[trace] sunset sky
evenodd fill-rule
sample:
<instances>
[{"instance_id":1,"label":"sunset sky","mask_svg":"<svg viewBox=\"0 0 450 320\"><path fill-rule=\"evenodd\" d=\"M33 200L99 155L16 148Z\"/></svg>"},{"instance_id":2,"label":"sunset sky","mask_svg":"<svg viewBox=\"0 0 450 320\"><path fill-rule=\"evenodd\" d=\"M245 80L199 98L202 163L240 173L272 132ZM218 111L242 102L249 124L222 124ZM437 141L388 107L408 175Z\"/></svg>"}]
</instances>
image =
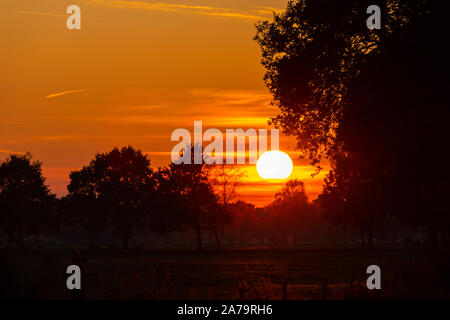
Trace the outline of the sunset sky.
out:
<instances>
[{"instance_id":1,"label":"sunset sky","mask_svg":"<svg viewBox=\"0 0 450 320\"><path fill-rule=\"evenodd\" d=\"M87 164L96 152L107 152L115 146L132 145L148 154L154 167L167 165L170 161L170 151L176 143L170 141L172 130L183 128L193 131L193 120L202 120L204 129L217 128L225 132L225 128L267 128L267 119L278 111L270 105L271 97L263 82L264 69L260 64L260 53L257 43L252 39L256 32L254 24L259 20L271 18L272 12L284 8L288 0L232 0L174 1L58 0L22 0L18 1L2 1L0 8L0 135L0 159L6 158L10 153L30 151L34 158L42 161L45 175L52 191L60 196L65 195L69 172ZM248 176L240 193L240 198L261 206L273 200L274 194L285 181L267 182L258 177L255 165L247 167ZM309 198L315 198L321 187L324 170L318 177L310 178L314 169L305 161L299 161L294 151L295 139L280 136L280 148L291 156L295 165L291 178L304 180ZM74 3L81 7L82 30L68 30L66 26L66 7Z\"/></svg>"}]
</instances>

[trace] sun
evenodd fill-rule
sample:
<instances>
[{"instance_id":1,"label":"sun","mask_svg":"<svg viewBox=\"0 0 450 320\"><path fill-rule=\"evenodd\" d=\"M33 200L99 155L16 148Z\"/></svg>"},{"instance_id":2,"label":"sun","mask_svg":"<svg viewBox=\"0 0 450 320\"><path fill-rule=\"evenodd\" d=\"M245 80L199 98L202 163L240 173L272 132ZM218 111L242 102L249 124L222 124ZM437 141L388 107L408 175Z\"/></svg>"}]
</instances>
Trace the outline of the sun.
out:
<instances>
[{"instance_id":1,"label":"sun","mask_svg":"<svg viewBox=\"0 0 450 320\"><path fill-rule=\"evenodd\" d=\"M284 179L289 177L293 169L293 163L289 156L285 153L281 151L269 151L262 154L259 158L256 164L256 168L259 175L262 179Z\"/></svg>"}]
</instances>

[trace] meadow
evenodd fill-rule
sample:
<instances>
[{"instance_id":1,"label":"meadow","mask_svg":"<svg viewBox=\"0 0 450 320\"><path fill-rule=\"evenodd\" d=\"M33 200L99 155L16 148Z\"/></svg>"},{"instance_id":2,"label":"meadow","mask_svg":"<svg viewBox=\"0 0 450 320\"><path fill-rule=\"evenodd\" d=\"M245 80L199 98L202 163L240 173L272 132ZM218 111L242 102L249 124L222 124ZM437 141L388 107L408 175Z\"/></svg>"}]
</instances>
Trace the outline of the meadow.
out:
<instances>
[{"instance_id":1,"label":"meadow","mask_svg":"<svg viewBox=\"0 0 450 320\"><path fill-rule=\"evenodd\" d=\"M55 299L348 299L383 297L393 279L399 279L411 270L417 259L417 250L397 247L382 247L368 251L344 246L331 248L312 246L297 246L285 248L224 248L220 252L208 247L204 252L197 252L192 248L143 248L125 251L109 249L98 250L56 249L43 249L7 255L3 252L0 268L0 276L2 280L3 294L13 297ZM79 264L82 268L82 291L69 291L66 287L66 267L71 264ZM379 265L382 272L382 290L369 291L364 285L367 278L366 269L371 264Z\"/></svg>"}]
</instances>

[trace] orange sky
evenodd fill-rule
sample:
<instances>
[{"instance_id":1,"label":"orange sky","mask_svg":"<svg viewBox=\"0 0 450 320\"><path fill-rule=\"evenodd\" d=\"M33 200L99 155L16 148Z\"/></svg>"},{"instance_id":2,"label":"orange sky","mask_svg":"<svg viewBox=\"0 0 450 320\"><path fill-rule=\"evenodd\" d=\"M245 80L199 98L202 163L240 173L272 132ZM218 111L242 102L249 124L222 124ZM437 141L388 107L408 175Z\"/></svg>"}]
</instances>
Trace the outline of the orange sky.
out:
<instances>
[{"instance_id":1,"label":"orange sky","mask_svg":"<svg viewBox=\"0 0 450 320\"><path fill-rule=\"evenodd\" d=\"M166 165L170 162L169 152L176 143L169 140L172 130L179 128L193 129L193 120L202 120L204 129L217 128L225 132L225 128L267 128L267 119L278 111L269 104L271 98L263 82L264 69L260 64L259 48L253 38L257 20L271 18L271 11L285 7L287 0L128 1L104 0L23 0L19 1L3 1L0 5L0 131L0 159L7 157L9 153L30 151L36 159L43 161L44 172L53 192L59 195L65 194L69 171L88 163L95 153L109 151L112 147L130 144L149 154L154 167ZM284 181L267 182L258 177L255 166L249 166L247 179L239 197L261 206L269 202ZM308 194L313 199L320 190L324 173L313 179L309 176L314 170L304 161L297 160L293 150L295 140L280 136L280 148L293 158L295 166L291 178L304 179ZM74 3L81 7L82 30L68 30L66 26L66 7Z\"/></svg>"}]
</instances>

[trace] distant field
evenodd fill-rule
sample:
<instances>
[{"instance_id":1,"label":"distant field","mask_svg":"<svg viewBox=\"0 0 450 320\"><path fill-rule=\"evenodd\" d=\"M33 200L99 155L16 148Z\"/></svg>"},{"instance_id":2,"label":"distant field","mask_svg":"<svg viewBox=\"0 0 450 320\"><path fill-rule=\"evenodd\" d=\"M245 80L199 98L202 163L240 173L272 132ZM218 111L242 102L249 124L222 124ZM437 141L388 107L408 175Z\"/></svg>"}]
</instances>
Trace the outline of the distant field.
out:
<instances>
[{"instance_id":1,"label":"distant field","mask_svg":"<svg viewBox=\"0 0 450 320\"><path fill-rule=\"evenodd\" d=\"M192 249L150 250L123 252L102 251L98 252L81 251L79 255L84 261L84 298L93 299L117 298L122 299L136 298L143 299L232 299L250 293L250 298L278 298L299 299L320 298L324 296L323 287L327 281L327 296L335 287L349 286L352 279L354 284L361 282L365 283L367 266L374 264L381 266L383 280L402 272L411 262L411 252L404 249L387 248L370 251L351 249L335 249L291 248L289 249L225 249L219 252L209 249L199 254ZM76 256L75 250L44 250L18 254L9 254L9 258L4 259L0 274L8 292L19 297L29 297L70 299L72 296L65 286L66 277L65 268L73 262L72 256Z\"/></svg>"}]
</instances>

